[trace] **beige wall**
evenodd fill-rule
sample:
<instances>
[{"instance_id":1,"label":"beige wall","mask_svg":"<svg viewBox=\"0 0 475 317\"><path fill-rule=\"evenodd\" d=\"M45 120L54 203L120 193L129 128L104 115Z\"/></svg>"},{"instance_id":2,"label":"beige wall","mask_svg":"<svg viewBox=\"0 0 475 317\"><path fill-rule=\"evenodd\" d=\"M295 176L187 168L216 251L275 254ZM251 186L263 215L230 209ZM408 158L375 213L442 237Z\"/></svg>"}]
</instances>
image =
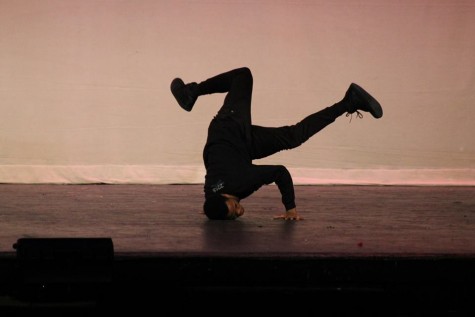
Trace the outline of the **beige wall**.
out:
<instances>
[{"instance_id":1,"label":"beige wall","mask_svg":"<svg viewBox=\"0 0 475 317\"><path fill-rule=\"evenodd\" d=\"M254 163L283 164L289 167L297 183L475 184L475 2L467 0L228 1L92 0L0 0L0 182L198 183L203 181L202 151L209 121L220 106L223 95L201 97L192 113L182 112L169 92L169 82L178 75L187 81L199 81L223 71L242 66L250 67L254 75L253 118L255 124L273 126L292 124L313 112L340 100L351 82L358 82L380 100L384 109L383 119L375 120L368 114L362 120L343 117L299 148Z\"/></svg>"}]
</instances>

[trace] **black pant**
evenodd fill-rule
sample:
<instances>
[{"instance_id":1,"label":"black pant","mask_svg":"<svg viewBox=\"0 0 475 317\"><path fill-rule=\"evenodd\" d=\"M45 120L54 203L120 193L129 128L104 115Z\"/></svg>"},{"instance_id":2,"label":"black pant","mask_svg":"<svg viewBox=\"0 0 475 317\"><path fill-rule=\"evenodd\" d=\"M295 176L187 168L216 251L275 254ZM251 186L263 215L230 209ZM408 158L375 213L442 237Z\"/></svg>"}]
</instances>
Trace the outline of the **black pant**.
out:
<instances>
[{"instance_id":1,"label":"black pant","mask_svg":"<svg viewBox=\"0 0 475 317\"><path fill-rule=\"evenodd\" d=\"M347 111L347 107L343 102L339 102L310 115L294 125L278 127L264 127L252 124L251 113L251 107L253 83L252 73L247 67L232 70L207 79L199 84L199 89L200 95L219 93L227 93L223 105L218 112L217 117L221 117L230 116L241 124L252 159L259 159L276 153L280 151L294 148L299 146L306 141L312 136L334 121L338 117Z\"/></svg>"}]
</instances>

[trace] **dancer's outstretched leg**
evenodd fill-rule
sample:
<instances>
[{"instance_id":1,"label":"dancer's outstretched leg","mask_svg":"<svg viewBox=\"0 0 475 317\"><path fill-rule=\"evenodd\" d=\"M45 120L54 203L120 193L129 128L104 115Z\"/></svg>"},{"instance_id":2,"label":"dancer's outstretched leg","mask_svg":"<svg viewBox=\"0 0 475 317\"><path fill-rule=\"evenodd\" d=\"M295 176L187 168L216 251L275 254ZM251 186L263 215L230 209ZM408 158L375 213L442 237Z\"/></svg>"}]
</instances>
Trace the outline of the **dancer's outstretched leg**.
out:
<instances>
[{"instance_id":1,"label":"dancer's outstretched leg","mask_svg":"<svg viewBox=\"0 0 475 317\"><path fill-rule=\"evenodd\" d=\"M252 126L252 147L251 155L253 159L263 158L283 150L288 150L299 146L325 127L334 122L337 118L345 113L352 113L357 112L359 115L359 110L371 113L374 118L382 118L383 111L379 102L366 91L356 84L352 83L341 101L308 116L301 121L294 125L272 128L257 126Z\"/></svg>"}]
</instances>

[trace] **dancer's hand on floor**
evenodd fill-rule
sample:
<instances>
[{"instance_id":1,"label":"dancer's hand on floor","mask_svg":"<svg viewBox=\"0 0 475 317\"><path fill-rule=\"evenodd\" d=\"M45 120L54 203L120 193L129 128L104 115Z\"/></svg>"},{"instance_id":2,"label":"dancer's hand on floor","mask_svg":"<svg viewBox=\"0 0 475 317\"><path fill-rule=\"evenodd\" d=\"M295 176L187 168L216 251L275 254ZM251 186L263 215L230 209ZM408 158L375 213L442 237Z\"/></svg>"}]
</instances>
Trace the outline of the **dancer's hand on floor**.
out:
<instances>
[{"instance_id":1,"label":"dancer's hand on floor","mask_svg":"<svg viewBox=\"0 0 475 317\"><path fill-rule=\"evenodd\" d=\"M282 215L278 215L273 218L274 219L292 220L303 220L303 218L298 215L296 208L294 208L284 212L286 213Z\"/></svg>"}]
</instances>

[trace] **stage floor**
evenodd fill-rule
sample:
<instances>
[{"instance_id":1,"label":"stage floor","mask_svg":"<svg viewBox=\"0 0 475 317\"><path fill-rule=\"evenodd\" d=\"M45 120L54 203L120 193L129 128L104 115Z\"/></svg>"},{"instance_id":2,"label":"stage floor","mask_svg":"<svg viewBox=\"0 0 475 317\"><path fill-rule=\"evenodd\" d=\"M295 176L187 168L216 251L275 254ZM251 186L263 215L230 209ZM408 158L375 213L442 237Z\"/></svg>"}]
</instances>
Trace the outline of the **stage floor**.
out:
<instances>
[{"instance_id":1,"label":"stage floor","mask_svg":"<svg viewBox=\"0 0 475 317\"><path fill-rule=\"evenodd\" d=\"M304 221L273 220L273 216L283 212L278 189L273 185L264 187L242 202L247 212L235 221L209 221L202 212L203 185L24 185L0 184L0 308L4 311L35 313L46 307L47 312L85 315L123 312L127 309L145 308L156 313L176 314L194 312L223 315L219 303L236 303L229 313L247 314L250 310L267 314L296 313L300 316L354 316L359 313L381 316L473 316L475 284L475 187L375 186L296 186L297 207ZM90 287L86 293L98 287L85 284L73 274L65 276L74 279L47 293L48 285L59 278L49 268L51 261L19 272L13 244L22 238L108 238L112 239L115 256L105 290L89 306L72 299L65 305L64 300L54 299L75 288ZM15 294L21 293L26 289L30 291L28 300Z\"/></svg>"},{"instance_id":2,"label":"stage floor","mask_svg":"<svg viewBox=\"0 0 475 317\"><path fill-rule=\"evenodd\" d=\"M210 221L202 214L203 194L202 185L22 185L0 184L0 252L14 252L12 245L20 238L69 237L112 237L115 253L190 253L217 254L234 253L343 255L348 256L387 255L475 255L475 187L357 186L296 186L296 202L303 221L290 221L272 220L273 216L284 211L277 187L272 185L263 187L253 195L241 201L247 212L236 221Z\"/></svg>"}]
</instances>

